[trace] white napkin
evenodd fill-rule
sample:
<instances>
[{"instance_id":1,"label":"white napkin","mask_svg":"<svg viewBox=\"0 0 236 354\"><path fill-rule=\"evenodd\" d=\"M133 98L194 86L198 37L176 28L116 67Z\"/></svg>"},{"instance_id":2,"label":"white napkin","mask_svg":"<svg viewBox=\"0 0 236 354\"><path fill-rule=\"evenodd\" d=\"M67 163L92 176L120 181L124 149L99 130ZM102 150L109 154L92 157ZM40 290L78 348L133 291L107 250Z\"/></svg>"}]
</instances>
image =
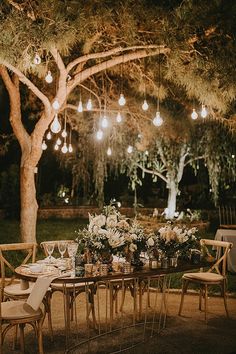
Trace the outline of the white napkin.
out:
<instances>
[{"instance_id":1,"label":"white napkin","mask_svg":"<svg viewBox=\"0 0 236 354\"><path fill-rule=\"evenodd\" d=\"M56 278L55 275L53 276L46 276L38 277L30 294L26 302L28 305L36 311L38 310L47 291L52 281L52 280Z\"/></svg>"}]
</instances>

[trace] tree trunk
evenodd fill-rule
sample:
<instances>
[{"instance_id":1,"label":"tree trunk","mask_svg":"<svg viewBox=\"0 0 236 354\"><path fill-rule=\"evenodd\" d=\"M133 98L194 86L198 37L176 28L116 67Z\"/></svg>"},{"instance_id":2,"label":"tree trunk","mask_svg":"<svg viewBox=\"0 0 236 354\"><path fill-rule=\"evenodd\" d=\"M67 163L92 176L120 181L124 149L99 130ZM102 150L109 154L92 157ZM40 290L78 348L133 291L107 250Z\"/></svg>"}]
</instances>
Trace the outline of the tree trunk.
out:
<instances>
[{"instance_id":1,"label":"tree trunk","mask_svg":"<svg viewBox=\"0 0 236 354\"><path fill-rule=\"evenodd\" d=\"M20 170L20 174L21 206L21 221L20 225L21 233L21 242L36 242L36 230L37 214L38 206L36 198L36 193L34 176L35 166L23 165Z\"/></svg>"},{"instance_id":2,"label":"tree trunk","mask_svg":"<svg viewBox=\"0 0 236 354\"><path fill-rule=\"evenodd\" d=\"M167 209L165 213L166 220L167 219L173 219L176 211L176 200L178 191L178 187L176 182L174 181L176 180L171 180L168 184L168 200Z\"/></svg>"}]
</instances>

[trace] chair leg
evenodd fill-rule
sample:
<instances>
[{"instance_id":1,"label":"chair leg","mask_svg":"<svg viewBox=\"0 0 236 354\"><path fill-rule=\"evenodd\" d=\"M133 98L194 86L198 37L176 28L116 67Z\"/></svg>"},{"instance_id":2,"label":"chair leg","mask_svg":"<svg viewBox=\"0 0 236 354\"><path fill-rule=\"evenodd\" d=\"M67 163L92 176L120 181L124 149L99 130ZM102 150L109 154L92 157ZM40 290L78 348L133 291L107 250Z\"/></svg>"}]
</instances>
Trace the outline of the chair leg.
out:
<instances>
[{"instance_id":1,"label":"chair leg","mask_svg":"<svg viewBox=\"0 0 236 354\"><path fill-rule=\"evenodd\" d=\"M51 341L53 341L53 329L52 324L51 307L51 302L52 294L51 292L47 292L43 301L45 308L45 316L47 313L48 319L48 327L50 335Z\"/></svg>"},{"instance_id":2,"label":"chair leg","mask_svg":"<svg viewBox=\"0 0 236 354\"><path fill-rule=\"evenodd\" d=\"M23 354L25 353L25 349L24 336L24 329L25 325L24 323L20 323L19 325L20 333L20 343L21 353Z\"/></svg>"},{"instance_id":3,"label":"chair leg","mask_svg":"<svg viewBox=\"0 0 236 354\"><path fill-rule=\"evenodd\" d=\"M204 292L205 302L205 321L207 324L207 320L208 306L208 291L207 284L205 284Z\"/></svg>"},{"instance_id":4,"label":"chair leg","mask_svg":"<svg viewBox=\"0 0 236 354\"><path fill-rule=\"evenodd\" d=\"M226 283L227 282L223 281L222 286L222 295L224 300L224 304L227 317L229 317L229 315L227 303L226 288Z\"/></svg>"},{"instance_id":5,"label":"chair leg","mask_svg":"<svg viewBox=\"0 0 236 354\"><path fill-rule=\"evenodd\" d=\"M183 278L182 288L181 299L179 311L178 315L180 316L182 311L184 299L184 296L187 291L187 289L189 281L184 279Z\"/></svg>"},{"instance_id":6,"label":"chair leg","mask_svg":"<svg viewBox=\"0 0 236 354\"><path fill-rule=\"evenodd\" d=\"M39 320L38 323L37 335L38 341L38 346L39 354L44 354L43 345L42 329L42 327L43 321L41 320Z\"/></svg>"},{"instance_id":7,"label":"chair leg","mask_svg":"<svg viewBox=\"0 0 236 354\"><path fill-rule=\"evenodd\" d=\"M199 297L199 310L202 311L202 301L203 291L202 286L200 286Z\"/></svg>"}]
</instances>

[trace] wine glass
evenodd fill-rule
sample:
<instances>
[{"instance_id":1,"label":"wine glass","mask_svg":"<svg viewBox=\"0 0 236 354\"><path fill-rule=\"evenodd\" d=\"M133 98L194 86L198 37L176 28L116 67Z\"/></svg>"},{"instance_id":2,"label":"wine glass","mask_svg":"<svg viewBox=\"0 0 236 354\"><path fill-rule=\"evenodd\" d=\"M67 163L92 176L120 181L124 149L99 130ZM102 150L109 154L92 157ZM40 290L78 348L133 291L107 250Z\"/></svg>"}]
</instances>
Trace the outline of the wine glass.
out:
<instances>
[{"instance_id":1,"label":"wine glass","mask_svg":"<svg viewBox=\"0 0 236 354\"><path fill-rule=\"evenodd\" d=\"M53 243L46 243L46 249L49 256L49 263L51 263L52 253L53 253L55 244Z\"/></svg>"},{"instance_id":2,"label":"wine glass","mask_svg":"<svg viewBox=\"0 0 236 354\"><path fill-rule=\"evenodd\" d=\"M67 244L66 242L58 242L58 249L61 256L61 258L62 260L65 252L66 252Z\"/></svg>"},{"instance_id":3,"label":"wine glass","mask_svg":"<svg viewBox=\"0 0 236 354\"><path fill-rule=\"evenodd\" d=\"M77 252L78 248L78 243L68 243L67 248L68 254L71 259L72 265L72 276L75 276L75 256Z\"/></svg>"}]
</instances>

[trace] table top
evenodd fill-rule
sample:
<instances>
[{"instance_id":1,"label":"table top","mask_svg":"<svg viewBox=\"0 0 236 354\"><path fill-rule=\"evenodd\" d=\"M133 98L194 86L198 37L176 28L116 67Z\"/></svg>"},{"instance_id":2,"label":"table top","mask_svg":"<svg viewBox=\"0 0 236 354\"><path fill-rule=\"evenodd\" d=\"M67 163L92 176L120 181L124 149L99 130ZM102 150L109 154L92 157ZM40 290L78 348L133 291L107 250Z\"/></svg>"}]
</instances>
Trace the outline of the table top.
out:
<instances>
[{"instance_id":1,"label":"table top","mask_svg":"<svg viewBox=\"0 0 236 354\"><path fill-rule=\"evenodd\" d=\"M236 236L236 229L217 229L216 233L215 238L225 236Z\"/></svg>"},{"instance_id":2,"label":"table top","mask_svg":"<svg viewBox=\"0 0 236 354\"><path fill-rule=\"evenodd\" d=\"M105 276L95 275L97 276L92 275L80 277L76 276L74 277L59 275L59 272L57 268L52 269L47 271L43 273L32 273L26 265L18 267L14 270L18 278L30 281L35 281L39 276L48 275L55 275L55 279L51 282L72 283L93 282L97 282L107 280L111 280L131 278L141 278L154 277L169 274L194 270L196 270L200 268L210 266L206 261L202 261L198 264L193 264L189 262L179 262L177 267L162 268L152 269L147 268L143 268L139 270L135 270L131 273L115 272L110 272Z\"/></svg>"}]
</instances>

